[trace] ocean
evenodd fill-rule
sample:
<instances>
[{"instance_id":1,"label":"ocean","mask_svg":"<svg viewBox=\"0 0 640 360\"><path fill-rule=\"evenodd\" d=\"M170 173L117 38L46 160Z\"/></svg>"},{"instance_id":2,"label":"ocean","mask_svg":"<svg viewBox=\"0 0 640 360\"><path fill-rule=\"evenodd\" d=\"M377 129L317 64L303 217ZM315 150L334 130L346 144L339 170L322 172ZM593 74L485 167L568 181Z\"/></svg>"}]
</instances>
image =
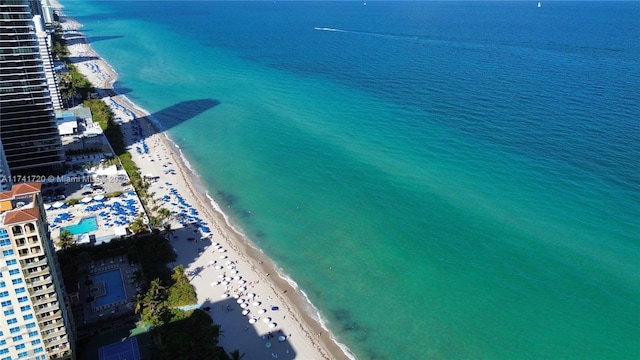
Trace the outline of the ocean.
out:
<instances>
[{"instance_id":1,"label":"ocean","mask_svg":"<svg viewBox=\"0 0 640 360\"><path fill-rule=\"evenodd\" d=\"M255 245L264 251L307 295L334 336L361 359L640 359L640 2L543 2L540 8L533 2L260 2L62 0L65 13L79 21L93 48L115 68L120 77L115 88L145 109L165 128L206 184L208 192Z\"/></svg>"}]
</instances>

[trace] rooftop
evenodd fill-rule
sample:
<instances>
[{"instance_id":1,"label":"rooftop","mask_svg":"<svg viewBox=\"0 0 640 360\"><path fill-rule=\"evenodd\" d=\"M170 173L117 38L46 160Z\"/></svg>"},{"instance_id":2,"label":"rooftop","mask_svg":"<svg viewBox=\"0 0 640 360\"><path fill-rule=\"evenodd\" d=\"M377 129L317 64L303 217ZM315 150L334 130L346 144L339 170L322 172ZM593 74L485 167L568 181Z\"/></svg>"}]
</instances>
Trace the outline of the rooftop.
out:
<instances>
[{"instance_id":1,"label":"rooftop","mask_svg":"<svg viewBox=\"0 0 640 360\"><path fill-rule=\"evenodd\" d=\"M35 196L41 189L41 183L34 182L32 183L22 183L13 185L10 191L0 192L0 224L3 225L24 222L37 219L39 215L39 207L35 205Z\"/></svg>"}]
</instances>

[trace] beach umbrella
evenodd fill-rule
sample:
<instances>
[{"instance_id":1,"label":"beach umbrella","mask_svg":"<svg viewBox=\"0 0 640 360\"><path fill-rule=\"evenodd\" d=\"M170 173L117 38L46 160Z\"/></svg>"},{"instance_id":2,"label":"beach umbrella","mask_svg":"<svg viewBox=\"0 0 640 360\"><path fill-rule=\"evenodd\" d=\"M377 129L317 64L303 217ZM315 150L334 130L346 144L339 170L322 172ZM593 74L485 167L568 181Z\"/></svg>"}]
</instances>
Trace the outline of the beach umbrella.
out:
<instances>
[{"instance_id":1,"label":"beach umbrella","mask_svg":"<svg viewBox=\"0 0 640 360\"><path fill-rule=\"evenodd\" d=\"M245 316L249 314L250 312L250 310L246 309L242 311L242 315L246 315Z\"/></svg>"},{"instance_id":2,"label":"beach umbrella","mask_svg":"<svg viewBox=\"0 0 640 360\"><path fill-rule=\"evenodd\" d=\"M57 202L52 205L52 206L57 209L58 208L60 208L65 204L61 202Z\"/></svg>"},{"instance_id":3,"label":"beach umbrella","mask_svg":"<svg viewBox=\"0 0 640 360\"><path fill-rule=\"evenodd\" d=\"M259 314L263 314L266 313L266 309L262 309L258 311Z\"/></svg>"},{"instance_id":4,"label":"beach umbrella","mask_svg":"<svg viewBox=\"0 0 640 360\"><path fill-rule=\"evenodd\" d=\"M275 323L271 323L267 326L270 328L274 328L278 325Z\"/></svg>"},{"instance_id":5,"label":"beach umbrella","mask_svg":"<svg viewBox=\"0 0 640 360\"><path fill-rule=\"evenodd\" d=\"M261 305L261 302L257 301L256 300L253 304L255 307L256 305L256 307Z\"/></svg>"},{"instance_id":6,"label":"beach umbrella","mask_svg":"<svg viewBox=\"0 0 640 360\"><path fill-rule=\"evenodd\" d=\"M252 324L256 323L257 320L255 318L251 318L249 321L250 324Z\"/></svg>"},{"instance_id":7,"label":"beach umbrella","mask_svg":"<svg viewBox=\"0 0 640 360\"><path fill-rule=\"evenodd\" d=\"M262 320L264 323L268 323L271 322L272 319L268 317L267 317Z\"/></svg>"},{"instance_id":8,"label":"beach umbrella","mask_svg":"<svg viewBox=\"0 0 640 360\"><path fill-rule=\"evenodd\" d=\"M240 307L244 309L247 308L249 305L247 303L243 303L239 306L242 306ZM247 309L246 311L248 311Z\"/></svg>"},{"instance_id":9,"label":"beach umbrella","mask_svg":"<svg viewBox=\"0 0 640 360\"><path fill-rule=\"evenodd\" d=\"M82 199L81 202L84 203L88 203L92 201L93 199L90 197L86 197Z\"/></svg>"},{"instance_id":10,"label":"beach umbrella","mask_svg":"<svg viewBox=\"0 0 640 360\"><path fill-rule=\"evenodd\" d=\"M244 301L244 299L238 298L236 302L239 304L243 303Z\"/></svg>"},{"instance_id":11,"label":"beach umbrella","mask_svg":"<svg viewBox=\"0 0 640 360\"><path fill-rule=\"evenodd\" d=\"M98 195L93 198L93 199L97 201L100 201L104 200L105 196L104 198L104 195Z\"/></svg>"},{"instance_id":12,"label":"beach umbrella","mask_svg":"<svg viewBox=\"0 0 640 360\"><path fill-rule=\"evenodd\" d=\"M282 335L278 337L278 340L281 341L281 342L286 340L286 337Z\"/></svg>"}]
</instances>

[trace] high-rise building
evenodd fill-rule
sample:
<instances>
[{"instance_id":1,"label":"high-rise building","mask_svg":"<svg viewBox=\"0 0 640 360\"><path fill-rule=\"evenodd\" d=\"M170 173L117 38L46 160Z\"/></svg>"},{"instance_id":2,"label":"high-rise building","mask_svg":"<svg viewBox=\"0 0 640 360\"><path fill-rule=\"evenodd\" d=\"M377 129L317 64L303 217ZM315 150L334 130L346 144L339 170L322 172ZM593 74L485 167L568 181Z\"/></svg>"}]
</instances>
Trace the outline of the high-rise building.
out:
<instances>
[{"instance_id":1,"label":"high-rise building","mask_svg":"<svg viewBox=\"0 0 640 360\"><path fill-rule=\"evenodd\" d=\"M41 48L40 39L47 39L42 27L41 11L39 2L26 0L1 0L0 5L0 138L3 144L7 161L13 174L40 173L62 170L64 163L64 154L59 134L56 126L54 108L49 84L52 79L51 73L48 80L42 53L49 50ZM51 60L49 56L47 61L50 69Z\"/></svg>"},{"instance_id":2,"label":"high-rise building","mask_svg":"<svg viewBox=\"0 0 640 360\"><path fill-rule=\"evenodd\" d=\"M52 242L48 238L47 224L40 191L41 183L23 183L12 186L12 190L0 193L0 313L0 360L31 359L38 360L75 358L73 324L65 295L64 286Z\"/></svg>"},{"instance_id":3,"label":"high-rise building","mask_svg":"<svg viewBox=\"0 0 640 360\"><path fill-rule=\"evenodd\" d=\"M0 141L0 192L6 191L10 189L12 185L12 180L10 172L7 161L5 156L4 151L1 140Z\"/></svg>"}]
</instances>

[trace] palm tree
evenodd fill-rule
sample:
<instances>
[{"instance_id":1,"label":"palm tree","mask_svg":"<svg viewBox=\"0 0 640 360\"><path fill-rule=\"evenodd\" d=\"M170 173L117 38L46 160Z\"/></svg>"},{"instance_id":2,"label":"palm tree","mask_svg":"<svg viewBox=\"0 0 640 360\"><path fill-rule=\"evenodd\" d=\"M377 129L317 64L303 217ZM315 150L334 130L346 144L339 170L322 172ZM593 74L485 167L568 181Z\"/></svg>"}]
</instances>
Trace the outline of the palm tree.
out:
<instances>
[{"instance_id":1,"label":"palm tree","mask_svg":"<svg viewBox=\"0 0 640 360\"><path fill-rule=\"evenodd\" d=\"M56 245L63 249L67 249L75 245L75 239L71 232L69 230L65 229L60 232L60 236L58 237L58 241Z\"/></svg>"},{"instance_id":2,"label":"palm tree","mask_svg":"<svg viewBox=\"0 0 640 360\"><path fill-rule=\"evenodd\" d=\"M172 229L171 223L166 223L163 227L165 232L165 236L167 240L170 240L171 237L175 231L175 229Z\"/></svg>"},{"instance_id":3,"label":"palm tree","mask_svg":"<svg viewBox=\"0 0 640 360\"><path fill-rule=\"evenodd\" d=\"M240 351L237 349L235 349L235 350L229 353L231 360L240 360L243 356L244 358L245 353L240 354Z\"/></svg>"},{"instance_id":4,"label":"palm tree","mask_svg":"<svg viewBox=\"0 0 640 360\"><path fill-rule=\"evenodd\" d=\"M137 216L129 225L129 229L135 234L137 234L144 230L145 226L142 216Z\"/></svg>"}]
</instances>

